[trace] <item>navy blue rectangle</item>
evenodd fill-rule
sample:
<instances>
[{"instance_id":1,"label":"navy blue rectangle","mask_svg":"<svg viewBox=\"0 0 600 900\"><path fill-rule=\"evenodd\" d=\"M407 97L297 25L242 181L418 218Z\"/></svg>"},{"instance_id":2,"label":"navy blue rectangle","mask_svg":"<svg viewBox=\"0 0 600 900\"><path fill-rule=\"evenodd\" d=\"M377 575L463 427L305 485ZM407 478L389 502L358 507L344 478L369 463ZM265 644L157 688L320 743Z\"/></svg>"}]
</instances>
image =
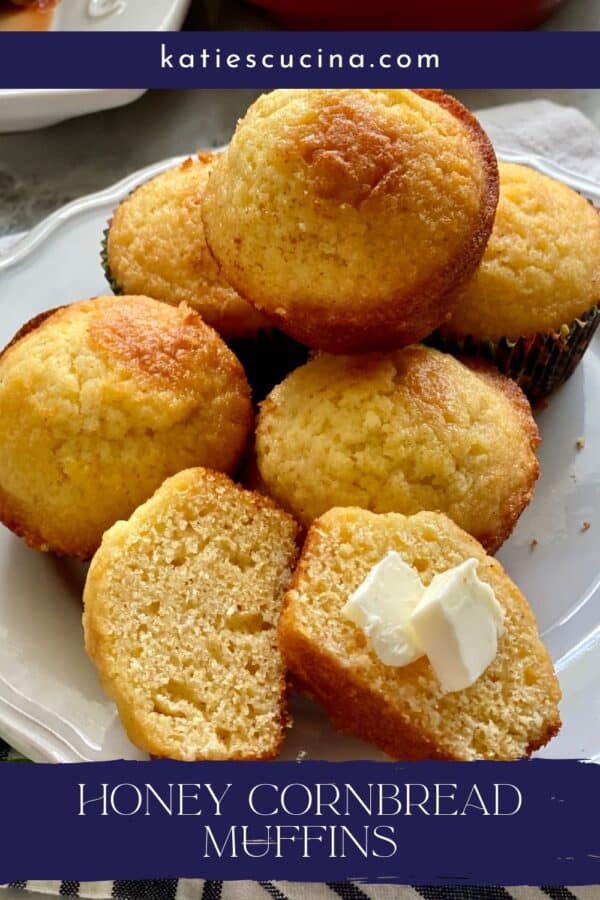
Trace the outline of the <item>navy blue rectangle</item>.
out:
<instances>
[{"instance_id":1,"label":"navy blue rectangle","mask_svg":"<svg viewBox=\"0 0 600 900\"><path fill-rule=\"evenodd\" d=\"M0 33L0 89L51 88L179 88L372 87L520 88L600 88L600 32L364 32L196 32L174 33L114 32Z\"/></svg>"},{"instance_id":2,"label":"navy blue rectangle","mask_svg":"<svg viewBox=\"0 0 600 900\"><path fill-rule=\"evenodd\" d=\"M234 763L122 762L74 765L0 766L0 795L5 824L0 847L0 882L52 879L94 880L190 877L213 879L358 880L421 884L595 884L600 882L600 835L597 804L600 797L600 766L574 761L539 760L526 762L420 763Z\"/></svg>"}]
</instances>

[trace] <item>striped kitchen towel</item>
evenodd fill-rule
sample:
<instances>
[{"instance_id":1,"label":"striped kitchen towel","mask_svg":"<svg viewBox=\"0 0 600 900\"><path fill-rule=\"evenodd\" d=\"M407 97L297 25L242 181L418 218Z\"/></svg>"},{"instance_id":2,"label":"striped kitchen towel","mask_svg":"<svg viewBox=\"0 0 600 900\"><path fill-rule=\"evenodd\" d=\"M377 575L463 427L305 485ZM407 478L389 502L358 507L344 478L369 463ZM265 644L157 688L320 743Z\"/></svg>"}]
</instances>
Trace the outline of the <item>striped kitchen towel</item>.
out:
<instances>
[{"instance_id":1,"label":"striped kitchen towel","mask_svg":"<svg viewBox=\"0 0 600 900\"><path fill-rule=\"evenodd\" d=\"M529 887L423 886L369 885L346 882L318 883L301 883L276 881L247 882L207 881L187 879L160 879L162 880L97 882L57 881L29 881L13 882L10 887L67 897L78 897L93 900L191 900L285 900L374 900L549 900L600 900L600 886L574 887Z\"/></svg>"}]
</instances>

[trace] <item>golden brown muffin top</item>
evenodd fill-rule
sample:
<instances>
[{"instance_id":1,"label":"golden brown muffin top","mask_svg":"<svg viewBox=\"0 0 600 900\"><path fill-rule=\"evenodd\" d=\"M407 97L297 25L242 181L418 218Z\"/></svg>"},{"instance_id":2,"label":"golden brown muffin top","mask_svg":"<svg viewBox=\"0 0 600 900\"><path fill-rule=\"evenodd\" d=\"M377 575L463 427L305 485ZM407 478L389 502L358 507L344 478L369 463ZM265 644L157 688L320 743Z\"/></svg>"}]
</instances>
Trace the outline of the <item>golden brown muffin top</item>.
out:
<instances>
[{"instance_id":1,"label":"golden brown muffin top","mask_svg":"<svg viewBox=\"0 0 600 900\"><path fill-rule=\"evenodd\" d=\"M242 366L214 330L186 305L175 307L144 297L108 296L83 301L38 318L24 327L0 357L0 519L36 547L87 557L96 549L104 530L144 501L167 476L197 463L232 472L242 454L253 420L249 389Z\"/></svg>"},{"instance_id":2,"label":"golden brown muffin top","mask_svg":"<svg viewBox=\"0 0 600 900\"><path fill-rule=\"evenodd\" d=\"M37 317L17 334L2 356L2 366L5 385L17 374L39 398L51 404L55 414L64 413L65 425L71 417L72 432L80 430L82 423L68 413L73 402L81 414L87 407L105 405L103 417L120 421L120 413L125 412L141 425L173 424L198 406L201 397L213 399L219 395L221 386L229 379L232 387L247 396L249 391L241 365L212 328L208 327L197 313L184 304L174 307L143 296L104 296L81 301ZM121 428L124 437L132 425L130 420Z\"/></svg>"},{"instance_id":3,"label":"golden brown muffin top","mask_svg":"<svg viewBox=\"0 0 600 900\"><path fill-rule=\"evenodd\" d=\"M251 336L268 325L262 316L236 293L223 277L206 244L201 215L202 200L210 168L217 154L201 153L156 176L136 189L115 211L107 238L107 259L111 278L124 294L144 294L175 305L185 302L202 315L203 319L226 338Z\"/></svg>"},{"instance_id":4,"label":"golden brown muffin top","mask_svg":"<svg viewBox=\"0 0 600 900\"><path fill-rule=\"evenodd\" d=\"M493 149L477 122L458 102L440 92L417 92L402 90L278 90L257 99L240 122L227 152L215 162L206 190L203 214L208 243L231 283L284 330L312 346L336 350L381 347L401 333L401 343L427 333L447 316L444 294L470 273L478 262L491 226L497 195L497 172Z\"/></svg>"},{"instance_id":5,"label":"golden brown muffin top","mask_svg":"<svg viewBox=\"0 0 600 900\"><path fill-rule=\"evenodd\" d=\"M482 339L518 338L540 332L549 333L569 324L600 302L600 214L588 201L571 188L526 166L500 162L500 196L493 230L482 261L474 276L459 293L457 305L451 319L444 328L444 334L455 337L470 335Z\"/></svg>"},{"instance_id":6,"label":"golden brown muffin top","mask_svg":"<svg viewBox=\"0 0 600 900\"><path fill-rule=\"evenodd\" d=\"M417 344L394 353L344 357L321 354L292 373L263 401L257 427L256 448L259 473L270 493L306 525L333 506L359 506L377 512L398 512L410 514L426 509L443 511L491 550L497 549L512 529L520 513L530 499L539 468L534 450L540 438L528 404L518 387L491 369L480 375L451 356Z\"/></svg>"}]
</instances>

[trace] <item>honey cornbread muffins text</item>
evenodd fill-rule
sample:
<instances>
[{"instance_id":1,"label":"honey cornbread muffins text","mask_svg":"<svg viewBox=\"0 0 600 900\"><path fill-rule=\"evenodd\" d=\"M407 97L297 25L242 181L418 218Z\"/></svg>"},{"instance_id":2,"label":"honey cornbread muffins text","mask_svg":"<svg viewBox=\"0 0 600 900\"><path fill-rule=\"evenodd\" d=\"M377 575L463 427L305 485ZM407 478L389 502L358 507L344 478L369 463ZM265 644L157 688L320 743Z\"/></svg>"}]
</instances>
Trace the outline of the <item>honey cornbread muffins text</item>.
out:
<instances>
[{"instance_id":1,"label":"honey cornbread muffins text","mask_svg":"<svg viewBox=\"0 0 600 900\"><path fill-rule=\"evenodd\" d=\"M370 741L396 759L513 759L527 756L550 740L560 728L559 710L560 690L549 655L538 636L535 618L527 602L496 560L489 557L478 543L444 515L425 511L409 517L396 514L377 515L357 508L332 509L312 525L286 599L279 627L279 642L286 663L301 684L323 704L336 727ZM368 646L365 634L342 615L342 608L372 567L391 550L399 552L407 564L415 568L426 586L434 576L472 557L478 561L478 576L491 587L504 612L505 631L499 642L496 658L477 680L464 690L444 694L426 656L402 667L386 666Z\"/></svg>"},{"instance_id":2,"label":"honey cornbread muffins text","mask_svg":"<svg viewBox=\"0 0 600 900\"><path fill-rule=\"evenodd\" d=\"M158 487L166 476L197 463L232 472L242 456L253 420L249 389L242 367L216 333L188 306L175 307L144 297L100 297L65 307L24 327L0 358L0 519L34 547L86 558L99 546L104 531L118 519L126 517Z\"/></svg>"},{"instance_id":3,"label":"honey cornbread muffins text","mask_svg":"<svg viewBox=\"0 0 600 900\"><path fill-rule=\"evenodd\" d=\"M373 511L413 513L426 509L443 511L479 540L489 552L494 552L511 532L523 508L529 503L540 468L535 453L540 438L527 401L515 384L485 365L474 371L451 356L417 344L392 353L350 357L321 354L289 375L261 405L256 434L256 454L259 473L267 491L306 525L333 506L360 506Z\"/></svg>"},{"instance_id":4,"label":"honey cornbread muffins text","mask_svg":"<svg viewBox=\"0 0 600 900\"><path fill-rule=\"evenodd\" d=\"M240 122L228 149L213 165L206 189L202 212L207 242L230 283L287 334L310 346L335 352L352 352L400 346L422 338L447 319L455 290L476 268L491 230L498 189L497 165L491 144L475 119L457 101L440 91L370 90L278 90L257 99Z\"/></svg>"},{"instance_id":5,"label":"honey cornbread muffins text","mask_svg":"<svg viewBox=\"0 0 600 900\"><path fill-rule=\"evenodd\" d=\"M254 759L275 757L280 748L286 723L285 672L277 644L277 625L285 589L296 557L296 522L268 499L240 488L222 474L193 468L171 477L127 522L119 522L107 532L91 564L84 595L84 627L87 651L97 666L104 686L116 702L126 730L134 743L154 755L180 759Z\"/></svg>"},{"instance_id":6,"label":"honey cornbread muffins text","mask_svg":"<svg viewBox=\"0 0 600 900\"><path fill-rule=\"evenodd\" d=\"M225 338L249 337L268 326L266 320L225 281L206 244L201 215L204 191L210 168L217 154L202 153L158 175L139 187L117 207L108 230L104 257L107 276L116 293L143 294L175 305L184 302L201 314L202 318Z\"/></svg>"}]
</instances>

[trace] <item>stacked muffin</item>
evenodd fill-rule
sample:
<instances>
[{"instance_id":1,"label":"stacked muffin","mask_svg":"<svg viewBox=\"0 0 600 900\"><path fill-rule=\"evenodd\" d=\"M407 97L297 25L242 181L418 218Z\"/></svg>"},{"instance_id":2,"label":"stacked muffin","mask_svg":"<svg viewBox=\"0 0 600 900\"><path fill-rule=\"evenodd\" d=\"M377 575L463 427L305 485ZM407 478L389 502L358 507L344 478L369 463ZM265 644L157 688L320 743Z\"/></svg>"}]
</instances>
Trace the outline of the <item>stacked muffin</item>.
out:
<instances>
[{"instance_id":1,"label":"stacked muffin","mask_svg":"<svg viewBox=\"0 0 600 900\"><path fill-rule=\"evenodd\" d=\"M519 167L498 167L490 142L473 115L441 91L274 91L252 104L224 154L202 154L144 184L118 207L107 231L101 259L116 295L75 304L26 325L0 360L0 518L34 547L93 559L84 596L86 645L134 743L156 755L184 758L265 758L278 753L287 723L285 670L323 703L337 726L368 738L396 757L515 758L543 745L558 729L558 684L527 603L491 555L506 539L534 493L539 435L528 402L518 385L490 363L499 362L535 395L534 383L546 390L565 378L596 324L600 218L576 193ZM400 546L425 583L461 560L476 559L508 622L493 665L467 690L445 696L423 658L399 670L381 664L341 613L344 603L378 559ZM308 536L287 596L302 533ZM250 388L260 406L254 430ZM505 355L502 340L527 350ZM426 339L463 356L418 343ZM541 362L552 355L551 376Z\"/></svg>"},{"instance_id":2,"label":"stacked muffin","mask_svg":"<svg viewBox=\"0 0 600 900\"><path fill-rule=\"evenodd\" d=\"M454 315L434 338L435 345L452 352L468 353L493 362L520 385L533 403L539 402L567 380L581 359L593 336L600 320L600 216L597 209L572 189L523 165L500 163L500 197L493 230L482 261L472 279L460 290Z\"/></svg>"}]
</instances>

